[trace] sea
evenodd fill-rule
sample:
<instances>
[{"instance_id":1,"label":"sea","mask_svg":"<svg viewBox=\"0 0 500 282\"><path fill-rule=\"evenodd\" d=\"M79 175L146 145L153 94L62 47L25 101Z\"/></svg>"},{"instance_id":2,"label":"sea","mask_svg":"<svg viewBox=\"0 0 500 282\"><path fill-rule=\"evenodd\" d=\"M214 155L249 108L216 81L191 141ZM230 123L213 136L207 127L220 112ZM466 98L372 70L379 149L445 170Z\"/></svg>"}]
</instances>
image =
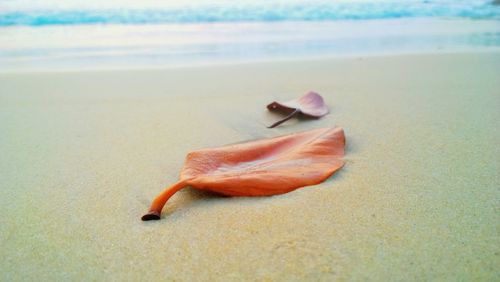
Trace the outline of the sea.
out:
<instances>
[{"instance_id":1,"label":"sea","mask_svg":"<svg viewBox=\"0 0 500 282\"><path fill-rule=\"evenodd\" d=\"M117 69L185 66L280 60L322 59L327 57L372 55L402 53L459 52L471 50L500 50L500 1L480 0L349 0L251 0L216 1L200 0L133 1L59 0L0 0L0 71L91 69Z\"/></svg>"}]
</instances>

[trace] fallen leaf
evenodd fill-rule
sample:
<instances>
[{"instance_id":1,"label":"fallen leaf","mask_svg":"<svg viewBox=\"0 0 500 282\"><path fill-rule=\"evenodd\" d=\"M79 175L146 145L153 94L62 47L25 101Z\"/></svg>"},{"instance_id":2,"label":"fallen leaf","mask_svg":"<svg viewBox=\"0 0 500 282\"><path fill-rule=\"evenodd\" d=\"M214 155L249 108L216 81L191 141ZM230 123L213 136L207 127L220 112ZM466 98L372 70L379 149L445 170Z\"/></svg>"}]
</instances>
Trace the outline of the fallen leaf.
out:
<instances>
[{"instance_id":1,"label":"fallen leaf","mask_svg":"<svg viewBox=\"0 0 500 282\"><path fill-rule=\"evenodd\" d=\"M310 117L319 118L325 115L329 112L328 108L325 104L323 99L320 95L316 93L311 91L301 97L300 98L285 102L273 102L266 106L270 111L278 111L283 112L288 115L281 120L275 123L267 128L273 128L299 114L302 114Z\"/></svg>"},{"instance_id":2,"label":"fallen leaf","mask_svg":"<svg viewBox=\"0 0 500 282\"><path fill-rule=\"evenodd\" d=\"M343 159L345 142L343 128L322 128L304 132L291 134L279 137L248 142L216 148L204 149L192 152L188 154L178 182L166 189L155 198L148 213L142 217L142 220L155 220L160 219L161 210L170 197L178 191L187 186L203 190L207 190L229 196L266 196L286 193L301 187L321 183L344 165Z\"/></svg>"}]
</instances>

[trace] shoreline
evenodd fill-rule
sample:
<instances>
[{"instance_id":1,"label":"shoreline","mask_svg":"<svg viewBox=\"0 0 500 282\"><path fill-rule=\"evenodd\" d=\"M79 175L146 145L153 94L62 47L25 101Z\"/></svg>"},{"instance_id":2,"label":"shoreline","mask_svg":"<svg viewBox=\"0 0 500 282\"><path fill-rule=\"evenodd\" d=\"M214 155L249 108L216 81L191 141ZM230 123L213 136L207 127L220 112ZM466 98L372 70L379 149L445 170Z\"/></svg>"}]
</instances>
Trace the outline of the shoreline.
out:
<instances>
[{"instance_id":1,"label":"shoreline","mask_svg":"<svg viewBox=\"0 0 500 282\"><path fill-rule=\"evenodd\" d=\"M151 65L141 66L113 67L90 67L88 68L76 67L64 69L65 68L54 68L28 69L0 71L0 75L19 74L50 73L58 73L62 74L66 73L107 72L150 71L159 71L182 70L210 68L220 68L242 66L240 67L268 64L287 64L317 62L325 61L346 60L360 59L402 57L427 56L456 55L481 54L496 54L500 53L500 47L471 47L453 50L445 50L403 51L397 52L391 51L372 53L341 54L337 55L331 55L311 56L295 58L269 59L241 61L221 62L212 62L193 64L169 65L155 66Z\"/></svg>"},{"instance_id":2,"label":"shoreline","mask_svg":"<svg viewBox=\"0 0 500 282\"><path fill-rule=\"evenodd\" d=\"M0 28L0 63L2 71L99 69L160 68L257 62L281 60L306 60L325 57L360 56L375 54L453 52L495 49L500 49L500 31L496 20L434 19L417 18L411 19L373 20L320 22L233 23L152 25L141 25L123 26L117 25L29 27Z\"/></svg>"}]
</instances>

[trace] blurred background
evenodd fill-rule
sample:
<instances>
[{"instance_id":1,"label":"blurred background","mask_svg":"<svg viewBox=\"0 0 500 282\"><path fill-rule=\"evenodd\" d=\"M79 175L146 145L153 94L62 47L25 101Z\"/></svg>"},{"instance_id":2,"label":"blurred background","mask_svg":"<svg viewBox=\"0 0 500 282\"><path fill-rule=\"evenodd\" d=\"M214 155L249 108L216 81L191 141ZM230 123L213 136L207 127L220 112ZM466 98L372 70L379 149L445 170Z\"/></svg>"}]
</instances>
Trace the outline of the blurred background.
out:
<instances>
[{"instance_id":1,"label":"blurred background","mask_svg":"<svg viewBox=\"0 0 500 282\"><path fill-rule=\"evenodd\" d=\"M175 66L256 61L367 54L437 52L450 52L470 49L491 49L500 47L500 7L489 0L412 0L402 1L380 0L333 1L317 0L292 0L288 1L268 0L209 1L205 0L157 1L110 1L2 0L0 4L0 71L58 69L170 67Z\"/></svg>"}]
</instances>

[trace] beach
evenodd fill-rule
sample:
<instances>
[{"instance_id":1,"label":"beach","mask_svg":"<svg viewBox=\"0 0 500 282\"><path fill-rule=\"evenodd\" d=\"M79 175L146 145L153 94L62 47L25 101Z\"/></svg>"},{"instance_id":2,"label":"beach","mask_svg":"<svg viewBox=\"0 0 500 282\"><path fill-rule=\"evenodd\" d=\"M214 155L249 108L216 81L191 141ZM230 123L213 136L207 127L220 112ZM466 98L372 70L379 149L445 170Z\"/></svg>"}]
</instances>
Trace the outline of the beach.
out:
<instances>
[{"instance_id":1,"label":"beach","mask_svg":"<svg viewBox=\"0 0 500 282\"><path fill-rule=\"evenodd\" d=\"M429 281L493 281L500 277L499 201L500 197L500 79L500 51L462 52L363 56L213 65L158 69L26 72L0 73L0 156L0 280L88 280L263 281ZM239 198L223 197L189 188L180 191L166 204L160 221L144 222L140 220L155 196L167 186L176 182L186 154L193 150L331 126L344 127L347 143L344 167L324 183L273 197ZM267 103L293 99L311 90L321 93L330 108L330 114L318 120L293 119L274 129L265 128L282 116L266 111Z\"/></svg>"}]
</instances>

